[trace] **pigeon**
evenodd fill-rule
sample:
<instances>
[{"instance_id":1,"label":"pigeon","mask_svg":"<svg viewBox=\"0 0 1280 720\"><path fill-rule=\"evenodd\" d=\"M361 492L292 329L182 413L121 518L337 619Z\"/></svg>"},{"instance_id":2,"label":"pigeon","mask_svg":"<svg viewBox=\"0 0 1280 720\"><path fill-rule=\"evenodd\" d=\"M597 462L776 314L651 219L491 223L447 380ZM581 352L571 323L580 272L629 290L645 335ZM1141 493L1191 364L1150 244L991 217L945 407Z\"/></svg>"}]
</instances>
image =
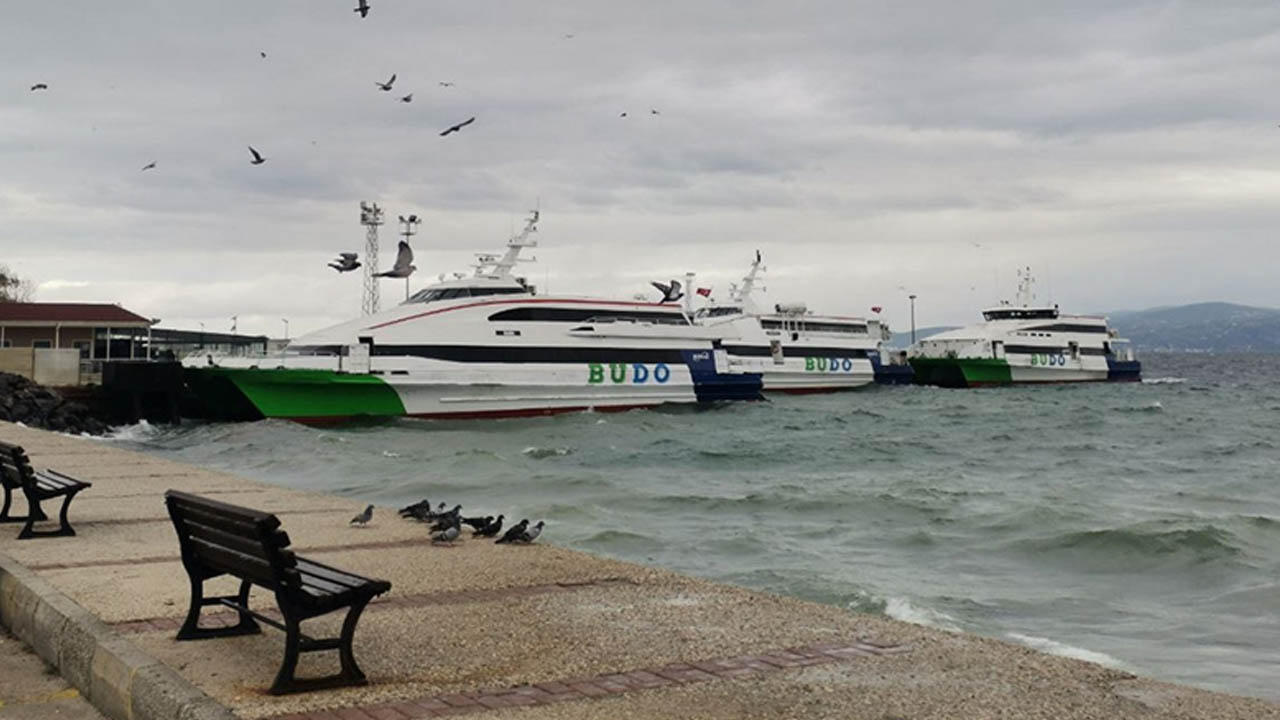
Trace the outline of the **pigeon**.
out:
<instances>
[{"instance_id":1,"label":"pigeon","mask_svg":"<svg viewBox=\"0 0 1280 720\"><path fill-rule=\"evenodd\" d=\"M401 103L408 103L412 102L413 94L411 93L404 96L399 99Z\"/></svg>"},{"instance_id":2,"label":"pigeon","mask_svg":"<svg viewBox=\"0 0 1280 720\"><path fill-rule=\"evenodd\" d=\"M350 524L365 525L371 520L374 508L374 505L370 504L365 509L365 510L353 518L350 522Z\"/></svg>"},{"instance_id":3,"label":"pigeon","mask_svg":"<svg viewBox=\"0 0 1280 720\"><path fill-rule=\"evenodd\" d=\"M534 527L528 529L517 538L518 541L525 544L532 543L540 534L544 526L544 521L540 521L533 526Z\"/></svg>"},{"instance_id":4,"label":"pigeon","mask_svg":"<svg viewBox=\"0 0 1280 720\"><path fill-rule=\"evenodd\" d=\"M628 113L624 111L620 115L620 117L624 118L628 116Z\"/></svg>"},{"instance_id":5,"label":"pigeon","mask_svg":"<svg viewBox=\"0 0 1280 720\"><path fill-rule=\"evenodd\" d=\"M266 157L261 156L259 152L251 146L248 146L248 148L251 153L253 157L250 164L257 165L263 164L266 160Z\"/></svg>"},{"instance_id":6,"label":"pigeon","mask_svg":"<svg viewBox=\"0 0 1280 720\"><path fill-rule=\"evenodd\" d=\"M436 516L436 523L430 528L434 531L446 529L447 527L460 525L461 517L460 515L461 505L458 505L448 512L440 514Z\"/></svg>"},{"instance_id":7,"label":"pigeon","mask_svg":"<svg viewBox=\"0 0 1280 720\"><path fill-rule=\"evenodd\" d=\"M45 83L41 82L42 83L37 83L31 86L30 91L47 90L49 86Z\"/></svg>"},{"instance_id":8,"label":"pigeon","mask_svg":"<svg viewBox=\"0 0 1280 720\"><path fill-rule=\"evenodd\" d=\"M464 127L474 122L476 118L472 117L465 121L452 126L446 129L439 134L443 137L455 132L459 131Z\"/></svg>"},{"instance_id":9,"label":"pigeon","mask_svg":"<svg viewBox=\"0 0 1280 720\"><path fill-rule=\"evenodd\" d=\"M483 528L476 530L472 536L485 537L495 537L501 529L503 524L504 516L500 514L495 520Z\"/></svg>"},{"instance_id":10,"label":"pigeon","mask_svg":"<svg viewBox=\"0 0 1280 720\"><path fill-rule=\"evenodd\" d=\"M386 83L376 82L375 80L375 84L383 91L388 93L391 89L397 77L394 73Z\"/></svg>"},{"instance_id":11,"label":"pigeon","mask_svg":"<svg viewBox=\"0 0 1280 720\"><path fill-rule=\"evenodd\" d=\"M432 538L433 543L451 543L459 537L460 531L458 525L452 525L440 531L433 533Z\"/></svg>"},{"instance_id":12,"label":"pigeon","mask_svg":"<svg viewBox=\"0 0 1280 720\"><path fill-rule=\"evenodd\" d=\"M264 52L266 51L260 51L260 54L261 58L265 59L267 56L268 55Z\"/></svg>"},{"instance_id":13,"label":"pigeon","mask_svg":"<svg viewBox=\"0 0 1280 720\"><path fill-rule=\"evenodd\" d=\"M486 527L493 522L494 516L478 517L461 518L462 523L470 526L475 530L480 530Z\"/></svg>"},{"instance_id":14,"label":"pigeon","mask_svg":"<svg viewBox=\"0 0 1280 720\"><path fill-rule=\"evenodd\" d=\"M370 7L367 0L358 0L358 7L352 11L359 13L362 19L367 17Z\"/></svg>"},{"instance_id":15,"label":"pigeon","mask_svg":"<svg viewBox=\"0 0 1280 720\"><path fill-rule=\"evenodd\" d=\"M416 266L412 265L413 258L413 254L412 250L407 242L403 240L399 242L397 256L392 269L388 271L374 274L378 277L407 278L416 270Z\"/></svg>"},{"instance_id":16,"label":"pigeon","mask_svg":"<svg viewBox=\"0 0 1280 720\"><path fill-rule=\"evenodd\" d=\"M361 263L357 259L357 253L351 253L343 252L332 262L327 265L340 273L351 271L361 267Z\"/></svg>"},{"instance_id":17,"label":"pigeon","mask_svg":"<svg viewBox=\"0 0 1280 720\"><path fill-rule=\"evenodd\" d=\"M520 522L510 528L502 537L494 542L498 544L514 542L521 538L525 531L528 525L528 519L522 519Z\"/></svg>"},{"instance_id":18,"label":"pigeon","mask_svg":"<svg viewBox=\"0 0 1280 720\"><path fill-rule=\"evenodd\" d=\"M141 171L144 171L156 168L157 164L154 160L141 168Z\"/></svg>"},{"instance_id":19,"label":"pigeon","mask_svg":"<svg viewBox=\"0 0 1280 720\"><path fill-rule=\"evenodd\" d=\"M674 302L683 297L681 289L681 285L678 281L673 279L669 284L657 282L650 282L654 287L664 294L661 303Z\"/></svg>"},{"instance_id":20,"label":"pigeon","mask_svg":"<svg viewBox=\"0 0 1280 720\"><path fill-rule=\"evenodd\" d=\"M442 87L451 87L455 86L455 83L450 81L441 81L437 84Z\"/></svg>"},{"instance_id":21,"label":"pigeon","mask_svg":"<svg viewBox=\"0 0 1280 720\"><path fill-rule=\"evenodd\" d=\"M658 110L654 109L650 109L652 110L650 111L652 115L659 115L661 114Z\"/></svg>"},{"instance_id":22,"label":"pigeon","mask_svg":"<svg viewBox=\"0 0 1280 720\"><path fill-rule=\"evenodd\" d=\"M411 504L402 508L398 511L401 516L412 516L421 510L425 510L426 512L430 512L430 501L424 498L424 499L416 503Z\"/></svg>"}]
</instances>

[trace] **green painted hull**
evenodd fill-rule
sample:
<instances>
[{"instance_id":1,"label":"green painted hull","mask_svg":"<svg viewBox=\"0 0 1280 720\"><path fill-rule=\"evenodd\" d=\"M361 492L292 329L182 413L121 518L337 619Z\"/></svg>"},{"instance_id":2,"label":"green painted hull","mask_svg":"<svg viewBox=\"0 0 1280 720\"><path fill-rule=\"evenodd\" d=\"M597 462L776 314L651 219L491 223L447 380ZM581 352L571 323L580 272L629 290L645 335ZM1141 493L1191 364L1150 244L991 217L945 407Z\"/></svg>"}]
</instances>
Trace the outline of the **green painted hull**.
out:
<instances>
[{"instance_id":1,"label":"green painted hull","mask_svg":"<svg viewBox=\"0 0 1280 720\"><path fill-rule=\"evenodd\" d=\"M934 385L945 387L967 387L1011 384L1013 381L1010 367L1004 359L988 358L926 358L916 357L909 360L917 384Z\"/></svg>"},{"instance_id":2,"label":"green painted hull","mask_svg":"<svg viewBox=\"0 0 1280 720\"><path fill-rule=\"evenodd\" d=\"M223 420L248 420L266 418L285 418L303 421L333 421L362 416L375 417L403 416L407 413L398 393L380 378L370 375L341 373L325 370L200 367L186 369L185 375L188 385L202 404L208 418Z\"/></svg>"}]
</instances>

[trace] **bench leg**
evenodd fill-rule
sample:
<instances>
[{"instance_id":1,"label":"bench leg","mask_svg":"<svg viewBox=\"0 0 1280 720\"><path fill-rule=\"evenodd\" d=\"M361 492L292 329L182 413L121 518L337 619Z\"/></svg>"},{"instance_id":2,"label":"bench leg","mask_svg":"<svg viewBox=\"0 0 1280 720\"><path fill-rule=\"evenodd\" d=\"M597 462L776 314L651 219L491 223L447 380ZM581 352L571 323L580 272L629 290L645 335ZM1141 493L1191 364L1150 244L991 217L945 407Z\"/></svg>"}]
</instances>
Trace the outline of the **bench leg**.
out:
<instances>
[{"instance_id":1,"label":"bench leg","mask_svg":"<svg viewBox=\"0 0 1280 720\"><path fill-rule=\"evenodd\" d=\"M366 598L358 601L349 608L339 638L323 640L309 640L302 635L299 620L286 617L286 643L284 659L269 693L275 695L329 688L367 684L367 679L355 661L352 644L356 627L363 611L371 598ZM299 679L294 676L300 653L338 649L341 669L339 673L327 677Z\"/></svg>"},{"instance_id":2,"label":"bench leg","mask_svg":"<svg viewBox=\"0 0 1280 720\"><path fill-rule=\"evenodd\" d=\"M27 522L32 515L36 521L46 520L47 518L40 508L38 502L34 503L29 502L29 511L28 516L24 516L10 515L13 499L12 500L13 492L7 485L4 489L4 495L3 506L0 510L0 523L10 523Z\"/></svg>"},{"instance_id":3,"label":"bench leg","mask_svg":"<svg viewBox=\"0 0 1280 720\"><path fill-rule=\"evenodd\" d=\"M193 640L209 638L235 636L260 633L261 629L252 616L240 608L247 608L249 592L252 586L249 581L242 581L239 592L236 596L228 598L219 597L205 598L203 594L203 580L189 574L191 585L191 600L187 616L176 637L177 640ZM202 608L211 605L222 605L223 599L234 600L238 605L239 622L236 626L221 628L200 628L199 623Z\"/></svg>"},{"instance_id":4,"label":"bench leg","mask_svg":"<svg viewBox=\"0 0 1280 720\"><path fill-rule=\"evenodd\" d=\"M37 531L33 529L34 522L49 519L40 508L38 500L29 500L30 512L23 529L17 539L25 539L38 537L74 536L76 533L69 523L67 516L70 503L81 488L77 488L66 494L59 514L60 526L58 530Z\"/></svg>"}]
</instances>

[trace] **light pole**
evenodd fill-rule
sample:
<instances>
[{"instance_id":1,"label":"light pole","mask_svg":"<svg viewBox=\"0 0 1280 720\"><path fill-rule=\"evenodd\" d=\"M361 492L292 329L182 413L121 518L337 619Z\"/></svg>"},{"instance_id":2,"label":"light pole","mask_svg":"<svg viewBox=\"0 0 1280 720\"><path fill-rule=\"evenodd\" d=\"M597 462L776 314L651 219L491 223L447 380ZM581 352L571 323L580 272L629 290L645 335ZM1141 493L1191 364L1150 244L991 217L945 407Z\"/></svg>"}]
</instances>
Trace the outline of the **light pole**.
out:
<instances>
[{"instance_id":1,"label":"light pole","mask_svg":"<svg viewBox=\"0 0 1280 720\"><path fill-rule=\"evenodd\" d=\"M204 347L204 342L205 322L199 322L200 328L200 335L199 346L202 350Z\"/></svg>"},{"instance_id":2,"label":"light pole","mask_svg":"<svg viewBox=\"0 0 1280 720\"><path fill-rule=\"evenodd\" d=\"M282 318L282 322L284 326L284 338L287 342L289 338L289 322L287 318Z\"/></svg>"},{"instance_id":3,"label":"light pole","mask_svg":"<svg viewBox=\"0 0 1280 720\"><path fill-rule=\"evenodd\" d=\"M911 343L914 345L916 341L916 330L914 310L914 304L917 296L914 294L909 294L910 308L911 336Z\"/></svg>"}]
</instances>

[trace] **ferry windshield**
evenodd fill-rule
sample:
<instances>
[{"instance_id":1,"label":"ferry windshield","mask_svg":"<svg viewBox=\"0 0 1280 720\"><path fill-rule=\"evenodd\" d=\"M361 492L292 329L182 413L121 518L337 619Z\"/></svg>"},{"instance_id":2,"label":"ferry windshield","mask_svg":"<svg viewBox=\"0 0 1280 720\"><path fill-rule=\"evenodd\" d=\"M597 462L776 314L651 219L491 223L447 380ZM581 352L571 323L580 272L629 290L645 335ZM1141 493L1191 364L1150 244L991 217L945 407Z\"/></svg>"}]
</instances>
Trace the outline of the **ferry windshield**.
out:
<instances>
[{"instance_id":1,"label":"ferry windshield","mask_svg":"<svg viewBox=\"0 0 1280 720\"><path fill-rule=\"evenodd\" d=\"M1004 319L1056 319L1059 315L1057 308L1009 308L1007 309L990 310L982 312L984 319L988 321Z\"/></svg>"},{"instance_id":2,"label":"ferry windshield","mask_svg":"<svg viewBox=\"0 0 1280 720\"><path fill-rule=\"evenodd\" d=\"M455 288L446 288L426 289L413 294L407 302L412 303L426 303L441 300L492 295L527 294L529 290L519 287L459 287Z\"/></svg>"},{"instance_id":3,"label":"ferry windshield","mask_svg":"<svg viewBox=\"0 0 1280 720\"><path fill-rule=\"evenodd\" d=\"M743 312L741 308L733 307L715 307L699 309L694 316L701 318L702 317L717 317L740 314Z\"/></svg>"}]
</instances>

